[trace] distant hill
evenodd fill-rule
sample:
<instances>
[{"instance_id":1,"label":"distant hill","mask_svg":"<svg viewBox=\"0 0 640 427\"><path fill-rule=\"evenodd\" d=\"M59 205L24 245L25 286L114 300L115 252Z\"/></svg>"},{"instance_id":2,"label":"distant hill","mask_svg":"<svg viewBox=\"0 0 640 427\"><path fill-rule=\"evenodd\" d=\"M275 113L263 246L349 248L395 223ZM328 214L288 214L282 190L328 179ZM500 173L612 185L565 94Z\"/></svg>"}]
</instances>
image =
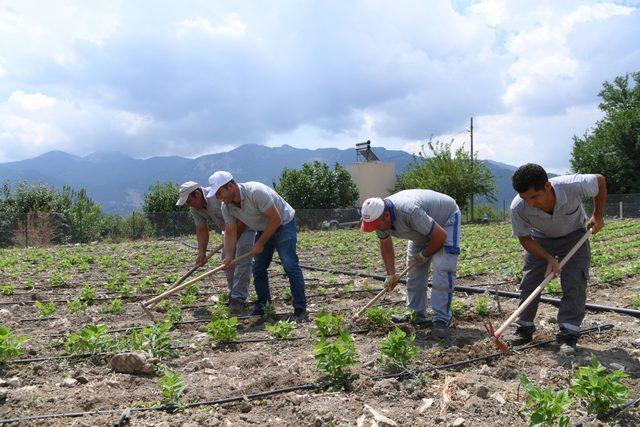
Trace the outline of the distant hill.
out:
<instances>
[{"instance_id":1,"label":"distant hill","mask_svg":"<svg viewBox=\"0 0 640 427\"><path fill-rule=\"evenodd\" d=\"M83 187L94 200L102 205L106 213L128 213L140 207L147 189L157 181L180 183L189 180L195 180L206 186L209 175L216 170L229 170L238 181L259 181L269 185L278 178L283 168L300 168L303 163L317 160L332 165L336 163L346 165L357 161L355 149L322 148L313 150L296 148L286 145L275 147L247 144L227 152L207 155L192 159L175 156L135 159L116 152L103 152L80 157L59 151L52 151L31 159L0 164L0 182L7 180L13 184L21 181L46 183L57 188L67 185L77 189ZM516 167L491 161L486 161L496 178L498 201L494 204L501 209L503 198L508 205L513 195L509 178ZM413 156L407 152L379 147L372 148L381 161L396 163L396 173L402 172L413 160Z\"/></svg>"}]
</instances>

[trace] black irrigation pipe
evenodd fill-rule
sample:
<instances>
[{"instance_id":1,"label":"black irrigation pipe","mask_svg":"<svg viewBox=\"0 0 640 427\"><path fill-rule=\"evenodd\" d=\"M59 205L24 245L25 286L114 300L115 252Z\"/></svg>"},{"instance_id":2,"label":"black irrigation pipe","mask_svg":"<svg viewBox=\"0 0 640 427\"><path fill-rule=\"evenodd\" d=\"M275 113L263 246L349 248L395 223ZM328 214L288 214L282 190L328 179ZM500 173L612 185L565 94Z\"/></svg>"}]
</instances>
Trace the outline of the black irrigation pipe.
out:
<instances>
[{"instance_id":1,"label":"black irrigation pipe","mask_svg":"<svg viewBox=\"0 0 640 427\"><path fill-rule=\"evenodd\" d=\"M520 293L516 292L502 291L487 289L485 290L473 287L465 286L455 286L455 292L475 293L478 294L483 293L487 293L514 299L520 299ZM372 278L381 281L385 281L385 276L380 275L343 270L325 268L300 264L300 267L311 270L330 272L334 274L340 274ZM614 307L588 303L584 306L589 310L597 312L612 312L629 315L635 317L640 318L640 310L629 309L621 307ZM560 306L560 299L547 297L541 297L539 301L558 307ZM400 279L399 282L406 283L406 279Z\"/></svg>"},{"instance_id":2,"label":"black irrigation pipe","mask_svg":"<svg viewBox=\"0 0 640 427\"><path fill-rule=\"evenodd\" d=\"M308 383L300 385L276 389L255 393L206 401L194 402L189 404L183 405L182 408L191 408L224 404L249 400L253 400L294 391L305 390L316 390L321 388L321 384L313 383ZM87 415L95 415L119 413L124 413L122 409L111 409L107 410L99 410L95 411L62 413L7 419L0 419L0 424L4 425L23 421L34 421L46 419L68 417L79 417ZM499 357L505 355L505 353L500 352L463 361L440 365L431 367L420 372L441 370L461 366L483 360ZM135 412L165 410L175 410L178 406L165 404L146 408L127 408L125 411ZM609 329L613 327L610 323L593 328L586 329L580 334L587 334L593 332ZM518 351L547 344L556 340L550 340L541 342L529 344L518 348ZM406 375L406 373L371 377L371 379L376 380L401 376Z\"/></svg>"},{"instance_id":3,"label":"black irrigation pipe","mask_svg":"<svg viewBox=\"0 0 640 427\"><path fill-rule=\"evenodd\" d=\"M462 361L454 362L446 364L433 366L421 370L413 371L413 374L440 370L463 366L477 362L501 357L512 353L505 353L501 351L496 352ZM550 344L556 342L556 338L548 340L527 344L513 348L514 352L519 352L525 350ZM580 335L587 335L596 332L600 332L611 329L615 326L612 324L604 324L589 328L580 331ZM372 377L372 379L377 380L392 378L400 378L409 375L407 372L401 372L399 373L391 373Z\"/></svg>"},{"instance_id":4,"label":"black irrigation pipe","mask_svg":"<svg viewBox=\"0 0 640 427\"><path fill-rule=\"evenodd\" d=\"M588 416L580 420L571 427L584 427L588 425L595 418L601 421L606 421L618 415L628 409L640 403L640 398L636 398L630 400L623 404L617 407L611 409L606 412L595 415Z\"/></svg>"}]
</instances>

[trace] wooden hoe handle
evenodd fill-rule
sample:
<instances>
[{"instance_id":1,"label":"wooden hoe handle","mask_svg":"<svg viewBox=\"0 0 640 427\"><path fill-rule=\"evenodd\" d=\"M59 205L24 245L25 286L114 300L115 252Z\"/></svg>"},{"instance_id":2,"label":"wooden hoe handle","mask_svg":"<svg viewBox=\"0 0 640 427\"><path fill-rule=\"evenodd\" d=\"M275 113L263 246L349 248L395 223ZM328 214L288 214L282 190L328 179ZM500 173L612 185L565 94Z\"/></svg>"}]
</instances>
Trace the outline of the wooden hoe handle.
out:
<instances>
[{"instance_id":1,"label":"wooden hoe handle","mask_svg":"<svg viewBox=\"0 0 640 427\"><path fill-rule=\"evenodd\" d=\"M356 313L354 317L357 318L368 309L373 305L387 293L386 289L383 289L372 299L361 309ZM415 263L410 263L398 276L398 280L404 276L408 271L416 265Z\"/></svg>"}]
</instances>

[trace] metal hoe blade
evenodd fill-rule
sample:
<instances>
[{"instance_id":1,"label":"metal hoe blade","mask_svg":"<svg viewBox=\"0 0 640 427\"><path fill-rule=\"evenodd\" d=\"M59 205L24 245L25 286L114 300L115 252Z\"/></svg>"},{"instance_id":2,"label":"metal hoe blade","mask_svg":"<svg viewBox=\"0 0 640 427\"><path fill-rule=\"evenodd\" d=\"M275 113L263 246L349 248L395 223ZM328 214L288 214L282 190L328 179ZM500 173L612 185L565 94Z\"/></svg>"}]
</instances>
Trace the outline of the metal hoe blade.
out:
<instances>
[{"instance_id":1,"label":"metal hoe blade","mask_svg":"<svg viewBox=\"0 0 640 427\"><path fill-rule=\"evenodd\" d=\"M485 328L491 339L491 340L498 349L504 353L510 352L508 345L501 339L499 335L497 335L491 323L485 323Z\"/></svg>"}]
</instances>

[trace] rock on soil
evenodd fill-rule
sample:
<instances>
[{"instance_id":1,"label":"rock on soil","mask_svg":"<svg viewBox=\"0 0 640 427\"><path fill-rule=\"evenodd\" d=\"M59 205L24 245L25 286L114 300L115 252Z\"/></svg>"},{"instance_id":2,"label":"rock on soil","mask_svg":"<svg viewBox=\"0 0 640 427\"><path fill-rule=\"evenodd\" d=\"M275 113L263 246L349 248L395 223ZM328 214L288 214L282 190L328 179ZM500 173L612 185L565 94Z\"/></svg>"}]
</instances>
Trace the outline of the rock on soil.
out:
<instances>
[{"instance_id":1,"label":"rock on soil","mask_svg":"<svg viewBox=\"0 0 640 427\"><path fill-rule=\"evenodd\" d=\"M134 374L151 374L155 371L153 367L149 362L145 354L141 352L131 352L129 353L124 353L113 356L108 365L116 372Z\"/></svg>"}]
</instances>

